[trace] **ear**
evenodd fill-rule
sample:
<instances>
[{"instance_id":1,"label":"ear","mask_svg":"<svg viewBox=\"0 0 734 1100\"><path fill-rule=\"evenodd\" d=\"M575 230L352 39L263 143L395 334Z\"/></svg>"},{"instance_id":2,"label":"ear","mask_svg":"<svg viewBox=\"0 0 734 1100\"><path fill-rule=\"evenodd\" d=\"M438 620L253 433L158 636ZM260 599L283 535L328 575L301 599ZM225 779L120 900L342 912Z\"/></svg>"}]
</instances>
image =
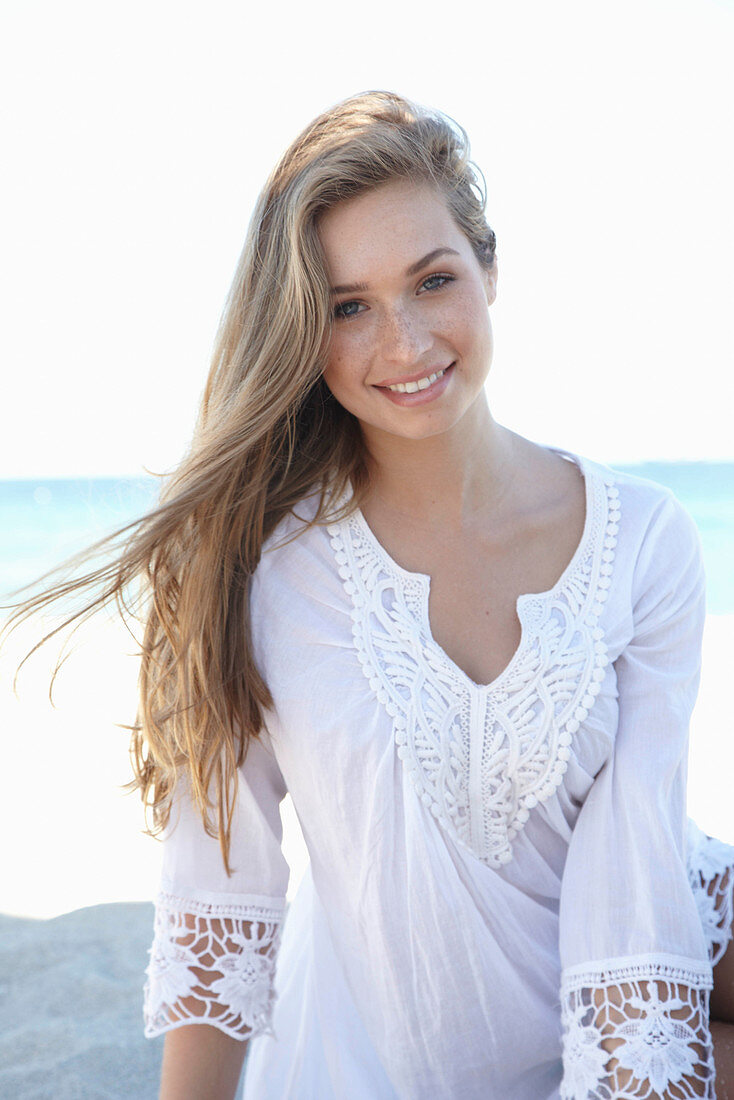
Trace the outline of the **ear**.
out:
<instances>
[{"instance_id":1,"label":"ear","mask_svg":"<svg viewBox=\"0 0 734 1100\"><path fill-rule=\"evenodd\" d=\"M485 287L488 306L492 305L496 298L497 290L498 264L497 254L495 254L492 267L484 270Z\"/></svg>"}]
</instances>

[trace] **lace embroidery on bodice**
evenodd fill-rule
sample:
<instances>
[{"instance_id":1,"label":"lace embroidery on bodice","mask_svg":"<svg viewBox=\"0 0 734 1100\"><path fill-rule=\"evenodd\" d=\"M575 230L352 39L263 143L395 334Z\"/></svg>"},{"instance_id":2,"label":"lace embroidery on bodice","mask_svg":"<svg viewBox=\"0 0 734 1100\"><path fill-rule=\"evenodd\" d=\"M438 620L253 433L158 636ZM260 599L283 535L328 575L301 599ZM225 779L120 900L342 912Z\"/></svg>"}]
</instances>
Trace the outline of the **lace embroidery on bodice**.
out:
<instances>
[{"instance_id":1,"label":"lace embroidery on bodice","mask_svg":"<svg viewBox=\"0 0 734 1100\"><path fill-rule=\"evenodd\" d=\"M522 629L520 644L506 669L490 685L476 685L452 662L432 637L428 615L430 577L405 571L393 561L376 540L359 510L328 528L339 571L352 604L353 639L363 672L376 696L392 718L397 751L420 798L446 830L488 866L499 866L512 860L512 842L527 822L531 809L554 794L566 770L573 736L586 718L600 690L609 658L599 622L610 586L620 514L619 493L612 476L598 473L579 463L585 476L587 513L583 536L572 561L551 591L519 596L516 606Z\"/></svg>"}]
</instances>

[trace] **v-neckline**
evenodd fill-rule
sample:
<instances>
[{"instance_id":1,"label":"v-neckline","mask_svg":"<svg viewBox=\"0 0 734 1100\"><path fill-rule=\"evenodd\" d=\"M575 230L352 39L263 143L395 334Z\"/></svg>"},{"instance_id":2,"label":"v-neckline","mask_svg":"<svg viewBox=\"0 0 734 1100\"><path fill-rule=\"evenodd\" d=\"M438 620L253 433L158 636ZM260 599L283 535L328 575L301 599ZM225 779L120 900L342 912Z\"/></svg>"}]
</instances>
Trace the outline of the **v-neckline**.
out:
<instances>
[{"instance_id":1,"label":"v-neckline","mask_svg":"<svg viewBox=\"0 0 734 1100\"><path fill-rule=\"evenodd\" d=\"M588 545L592 538L595 510L595 476L581 455L548 445L547 449L573 462L581 472L585 487L585 514L583 530L578 544L570 560L553 586L542 592L521 593L516 599L516 611L521 630L518 645L504 669L488 683L478 684L450 657L434 637L430 621L429 606L431 582L430 575L406 570L393 559L371 529L361 509L357 508L353 514L362 534L389 573L404 584L420 590L420 614L425 643L429 645L452 678L474 695L494 692L510 679L526 648L528 640L526 609L533 601L550 601L562 591L574 576L581 561L585 558Z\"/></svg>"}]
</instances>

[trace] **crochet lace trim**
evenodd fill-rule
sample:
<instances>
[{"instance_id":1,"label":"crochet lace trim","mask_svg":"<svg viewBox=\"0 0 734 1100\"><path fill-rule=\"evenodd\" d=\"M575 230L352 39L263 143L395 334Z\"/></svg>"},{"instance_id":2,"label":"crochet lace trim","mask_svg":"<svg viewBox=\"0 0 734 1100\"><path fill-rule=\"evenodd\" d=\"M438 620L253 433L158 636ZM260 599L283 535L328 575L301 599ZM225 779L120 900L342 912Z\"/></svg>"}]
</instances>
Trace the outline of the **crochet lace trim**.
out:
<instances>
[{"instance_id":1,"label":"crochet lace trim","mask_svg":"<svg viewBox=\"0 0 734 1100\"><path fill-rule=\"evenodd\" d=\"M560 1092L561 1100L649 1100L660 1097L715 1099L713 1049L708 1023L708 1002L711 983L710 969L692 961L663 956L652 956L638 960L610 960L594 968L564 973L562 992L563 1062L564 1073Z\"/></svg>"},{"instance_id":2,"label":"crochet lace trim","mask_svg":"<svg viewBox=\"0 0 734 1100\"><path fill-rule=\"evenodd\" d=\"M620 517L619 493L612 475L602 475L583 466L587 492L587 520L576 554L553 590L520 596L516 605L522 629L520 645L505 671L487 686L475 685L447 656L431 635L428 613L430 578L401 569L380 546L359 511L328 527L339 572L352 606L353 639L361 667L375 695L392 718L396 747L418 796L446 830L487 865L497 867L512 860L512 843L527 821L533 807L551 798L567 770L573 738L593 706L610 661L599 620L610 589Z\"/></svg>"},{"instance_id":3,"label":"crochet lace trim","mask_svg":"<svg viewBox=\"0 0 734 1100\"><path fill-rule=\"evenodd\" d=\"M259 906L211 904L160 894L156 900L155 931L144 994L145 1035L150 1038L182 1025L196 1022L213 1025L233 1037L244 1040L260 1034L273 1034L272 1015L275 998L273 983L284 913Z\"/></svg>"},{"instance_id":4,"label":"crochet lace trim","mask_svg":"<svg viewBox=\"0 0 734 1100\"><path fill-rule=\"evenodd\" d=\"M213 901L200 897L186 897L178 896L166 891L159 891L156 902L169 910L201 916L216 917L227 917L244 920L256 920L268 922L277 922L283 919L286 906L286 902L265 904L258 902L243 903L231 901Z\"/></svg>"},{"instance_id":5,"label":"crochet lace trim","mask_svg":"<svg viewBox=\"0 0 734 1100\"><path fill-rule=\"evenodd\" d=\"M723 956L732 937L732 923L734 919L734 848L718 839L705 834L689 820L689 843L687 859L688 874L704 932L707 941L711 965L715 966Z\"/></svg>"}]
</instances>

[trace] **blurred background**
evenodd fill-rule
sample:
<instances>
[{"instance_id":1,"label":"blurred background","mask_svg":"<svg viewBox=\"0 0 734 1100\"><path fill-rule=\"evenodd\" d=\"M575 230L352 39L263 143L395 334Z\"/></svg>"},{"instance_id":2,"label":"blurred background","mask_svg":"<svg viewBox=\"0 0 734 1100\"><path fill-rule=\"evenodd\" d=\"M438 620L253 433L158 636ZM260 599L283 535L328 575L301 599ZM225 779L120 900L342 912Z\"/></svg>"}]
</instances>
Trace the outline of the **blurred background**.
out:
<instances>
[{"instance_id":1,"label":"blurred background","mask_svg":"<svg viewBox=\"0 0 734 1100\"><path fill-rule=\"evenodd\" d=\"M734 724L723 693L734 657L734 441L732 430L734 195L734 4L728 0L513 1L403 7L380 0L368 5L132 2L122 5L4 0L0 46L5 170L0 185L2 240L2 423L0 457L0 590L7 592L151 505L158 474L174 467L189 439L218 320L257 192L281 151L313 116L340 98L370 88L389 88L446 111L464 125L487 182L489 217L498 237L499 297L493 309L496 351L488 392L496 419L538 442L559 445L671 485L697 521L703 538L710 589L703 678L691 742L691 809L702 827L734 842L731 788ZM156 886L158 846L144 835L141 807L119 789L130 777L125 729L135 713L135 643L111 620L86 628L58 680L54 710L45 691L54 647L30 660L13 697L8 673L33 631L14 641L3 656L2 731L7 794L0 809L3 836L0 912L43 918L101 902L149 899ZM285 817L296 887L303 862L290 809Z\"/></svg>"}]
</instances>

